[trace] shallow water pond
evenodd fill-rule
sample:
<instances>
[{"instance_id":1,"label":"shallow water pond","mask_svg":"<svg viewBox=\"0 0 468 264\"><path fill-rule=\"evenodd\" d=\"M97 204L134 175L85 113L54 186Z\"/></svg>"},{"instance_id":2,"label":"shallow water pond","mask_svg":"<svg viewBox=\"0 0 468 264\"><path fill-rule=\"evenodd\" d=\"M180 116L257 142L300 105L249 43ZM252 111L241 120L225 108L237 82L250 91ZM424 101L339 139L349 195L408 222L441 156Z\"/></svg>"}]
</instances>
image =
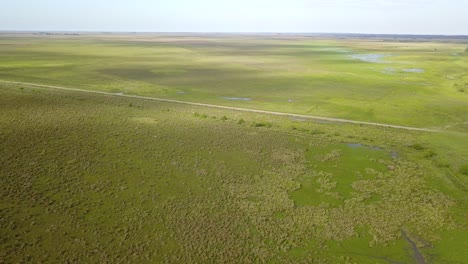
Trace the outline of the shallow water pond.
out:
<instances>
[{"instance_id":1,"label":"shallow water pond","mask_svg":"<svg viewBox=\"0 0 468 264\"><path fill-rule=\"evenodd\" d=\"M388 55L382 54L353 54L349 56L353 59L361 60L361 61L373 63L381 63L383 62L383 58L388 57Z\"/></svg>"},{"instance_id":2,"label":"shallow water pond","mask_svg":"<svg viewBox=\"0 0 468 264\"><path fill-rule=\"evenodd\" d=\"M395 74L396 72L396 70L395 69L391 67L388 67L384 69L383 68L382 73L387 74Z\"/></svg>"},{"instance_id":3,"label":"shallow water pond","mask_svg":"<svg viewBox=\"0 0 468 264\"><path fill-rule=\"evenodd\" d=\"M423 73L424 71L424 69L416 68L411 68L407 69L403 69L403 72L414 73Z\"/></svg>"},{"instance_id":4,"label":"shallow water pond","mask_svg":"<svg viewBox=\"0 0 468 264\"><path fill-rule=\"evenodd\" d=\"M365 145L358 143L347 143L346 145L351 148L365 148L373 150L383 150L383 148L376 146L371 146ZM396 158L400 156L399 155L398 152L394 151L392 151L391 150L390 155L392 158Z\"/></svg>"},{"instance_id":5,"label":"shallow water pond","mask_svg":"<svg viewBox=\"0 0 468 264\"><path fill-rule=\"evenodd\" d=\"M221 97L226 100L242 101L248 101L252 100L251 98L237 97Z\"/></svg>"},{"instance_id":6,"label":"shallow water pond","mask_svg":"<svg viewBox=\"0 0 468 264\"><path fill-rule=\"evenodd\" d=\"M377 146L369 146L358 143L347 143L346 145L349 147L354 148L358 148L362 147L376 150L382 150L382 148Z\"/></svg>"}]
</instances>

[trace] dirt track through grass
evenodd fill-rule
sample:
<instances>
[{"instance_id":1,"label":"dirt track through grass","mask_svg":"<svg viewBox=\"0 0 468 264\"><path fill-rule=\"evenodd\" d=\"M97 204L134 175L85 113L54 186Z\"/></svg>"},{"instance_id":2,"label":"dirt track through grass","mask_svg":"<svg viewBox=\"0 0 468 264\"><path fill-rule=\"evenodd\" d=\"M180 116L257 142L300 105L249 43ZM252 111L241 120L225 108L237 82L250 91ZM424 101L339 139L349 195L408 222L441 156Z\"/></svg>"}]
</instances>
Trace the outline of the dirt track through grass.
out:
<instances>
[{"instance_id":1,"label":"dirt track through grass","mask_svg":"<svg viewBox=\"0 0 468 264\"><path fill-rule=\"evenodd\" d=\"M420 264L426 264L426 262L423 255L422 254L419 250L416 244L407 234L403 229L402 231L402 235L406 241L410 244L412 253L413 253L413 257L415 261L415 263Z\"/></svg>"},{"instance_id":2,"label":"dirt track through grass","mask_svg":"<svg viewBox=\"0 0 468 264\"><path fill-rule=\"evenodd\" d=\"M8 81L0 80L0 83L14 84L40 88L55 89L91 93L112 96L135 98L140 99L174 103L198 106L231 110L249 112L272 115L293 117L296 118L304 118L314 120L330 121L331 122L344 123L375 126L415 131L434 132L443 132L440 130L396 125L361 121L351 120L345 119L324 117L289 113L269 111L253 109L235 107L200 103L161 98L132 95L109 93L110 92L95 91L72 88L66 87L45 85L39 84L20 82Z\"/></svg>"}]
</instances>

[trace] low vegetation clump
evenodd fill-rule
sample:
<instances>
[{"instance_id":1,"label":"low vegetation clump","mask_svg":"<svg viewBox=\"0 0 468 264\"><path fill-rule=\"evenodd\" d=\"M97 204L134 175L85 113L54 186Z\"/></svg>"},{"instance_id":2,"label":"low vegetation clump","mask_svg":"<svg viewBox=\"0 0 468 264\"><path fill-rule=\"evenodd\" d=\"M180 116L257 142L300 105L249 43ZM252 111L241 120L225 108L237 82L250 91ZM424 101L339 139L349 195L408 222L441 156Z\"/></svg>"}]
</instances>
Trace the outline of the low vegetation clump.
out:
<instances>
[{"instance_id":1,"label":"low vegetation clump","mask_svg":"<svg viewBox=\"0 0 468 264\"><path fill-rule=\"evenodd\" d=\"M468 175L468 164L466 164L460 167L460 173L466 175Z\"/></svg>"},{"instance_id":2,"label":"low vegetation clump","mask_svg":"<svg viewBox=\"0 0 468 264\"><path fill-rule=\"evenodd\" d=\"M410 147L414 149L419 151L427 149L424 147L424 146L418 143L414 143L416 144L412 144Z\"/></svg>"},{"instance_id":3,"label":"low vegetation clump","mask_svg":"<svg viewBox=\"0 0 468 264\"><path fill-rule=\"evenodd\" d=\"M269 122L253 122L252 125L254 127L264 127L271 128L272 126L273 125Z\"/></svg>"}]
</instances>

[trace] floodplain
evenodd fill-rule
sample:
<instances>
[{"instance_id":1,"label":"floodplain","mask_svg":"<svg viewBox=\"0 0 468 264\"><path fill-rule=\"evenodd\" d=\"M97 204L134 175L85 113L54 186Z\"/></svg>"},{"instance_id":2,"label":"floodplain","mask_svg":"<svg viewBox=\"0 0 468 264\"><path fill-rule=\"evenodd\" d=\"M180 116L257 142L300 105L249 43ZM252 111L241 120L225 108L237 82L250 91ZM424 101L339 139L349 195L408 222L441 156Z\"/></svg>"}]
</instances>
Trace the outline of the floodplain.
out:
<instances>
[{"instance_id":1,"label":"floodplain","mask_svg":"<svg viewBox=\"0 0 468 264\"><path fill-rule=\"evenodd\" d=\"M36 262L57 263L442 263L462 263L466 262L467 230L468 138L468 54L466 41L417 41L359 38L331 38L302 36L124 35L43 36L0 34L0 80L18 83L0 82L0 259L6 263ZM237 107L431 129L436 131L416 131L386 127L309 119L149 100L124 96L133 95ZM90 92L35 87L26 83L83 89ZM92 91L109 92L113 94L97 94Z\"/></svg>"}]
</instances>

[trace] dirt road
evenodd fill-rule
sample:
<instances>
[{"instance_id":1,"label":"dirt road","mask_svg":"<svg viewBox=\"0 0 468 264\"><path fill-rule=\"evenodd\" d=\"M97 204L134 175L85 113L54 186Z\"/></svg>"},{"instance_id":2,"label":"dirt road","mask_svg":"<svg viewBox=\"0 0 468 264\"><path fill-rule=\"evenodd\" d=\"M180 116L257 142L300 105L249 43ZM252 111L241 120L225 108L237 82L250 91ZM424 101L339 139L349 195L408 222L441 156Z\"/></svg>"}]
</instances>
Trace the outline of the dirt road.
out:
<instances>
[{"instance_id":1,"label":"dirt road","mask_svg":"<svg viewBox=\"0 0 468 264\"><path fill-rule=\"evenodd\" d=\"M40 88L64 90L105 95L112 96L124 97L156 101L190 105L214 108L231 110L249 112L272 115L292 117L293 118L298 118L324 121L341 123L356 124L391 128L415 131L434 132L443 132L440 130L396 125L370 122L358 121L345 119L324 117L307 115L289 113L252 109L217 105L184 101L169 99L133 95L117 94L106 92L80 89L56 86L19 82L0 80L0 83L13 84L21 85Z\"/></svg>"}]
</instances>

